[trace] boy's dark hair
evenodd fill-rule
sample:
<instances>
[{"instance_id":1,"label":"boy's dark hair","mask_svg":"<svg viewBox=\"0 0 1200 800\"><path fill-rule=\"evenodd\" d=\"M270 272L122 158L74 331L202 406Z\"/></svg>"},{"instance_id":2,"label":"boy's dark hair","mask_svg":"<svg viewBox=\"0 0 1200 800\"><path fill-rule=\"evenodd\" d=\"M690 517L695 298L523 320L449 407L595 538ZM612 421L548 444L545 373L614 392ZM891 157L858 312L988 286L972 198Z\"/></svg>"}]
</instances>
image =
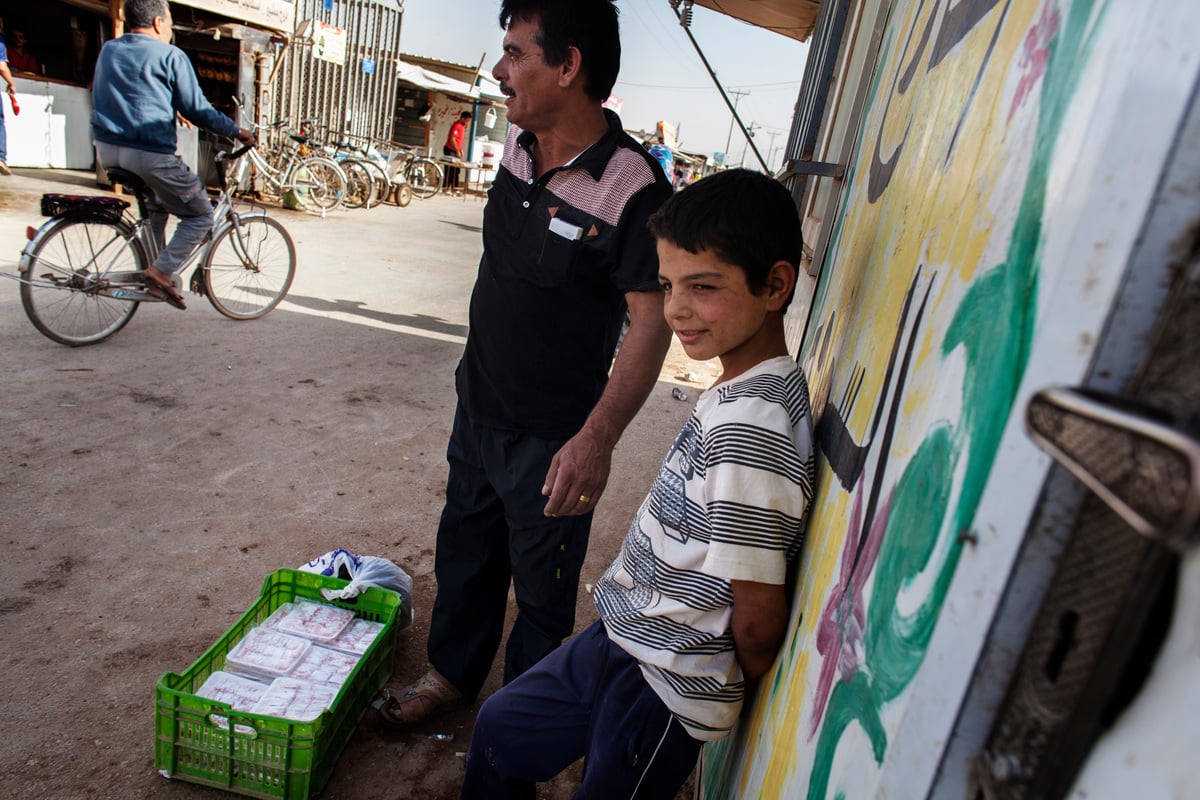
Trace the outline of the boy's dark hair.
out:
<instances>
[{"instance_id":1,"label":"boy's dark hair","mask_svg":"<svg viewBox=\"0 0 1200 800\"><path fill-rule=\"evenodd\" d=\"M744 271L750 291L760 295L766 288L766 280L772 264L785 260L799 271L803 245L800 218L790 192L779 182L761 173L745 169L729 169L692 183L675 194L649 219L648 226L655 237L693 254L703 251L712 252L723 261Z\"/></svg>"},{"instance_id":2,"label":"boy's dark hair","mask_svg":"<svg viewBox=\"0 0 1200 800\"><path fill-rule=\"evenodd\" d=\"M506 30L513 19L538 23L539 31L535 41L542 48L546 64L556 67L564 62L569 46L579 50L586 79L584 88L588 95L602 102L610 96L619 71L621 50L619 32L618 11L612 0L503 0L499 18L501 27Z\"/></svg>"},{"instance_id":3,"label":"boy's dark hair","mask_svg":"<svg viewBox=\"0 0 1200 800\"><path fill-rule=\"evenodd\" d=\"M168 15L168 5L167 0L126 0L124 6L124 17L127 29L142 28L152 28L155 17L161 17L165 19Z\"/></svg>"}]
</instances>

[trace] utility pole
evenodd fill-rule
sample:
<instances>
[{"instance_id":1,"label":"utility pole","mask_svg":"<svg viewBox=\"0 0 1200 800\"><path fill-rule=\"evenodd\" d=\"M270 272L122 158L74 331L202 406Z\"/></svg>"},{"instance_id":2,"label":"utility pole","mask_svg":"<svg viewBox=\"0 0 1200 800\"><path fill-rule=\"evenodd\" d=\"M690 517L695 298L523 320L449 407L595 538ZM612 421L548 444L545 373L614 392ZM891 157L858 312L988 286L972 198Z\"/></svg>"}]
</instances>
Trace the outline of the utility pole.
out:
<instances>
[{"instance_id":1,"label":"utility pole","mask_svg":"<svg viewBox=\"0 0 1200 800\"><path fill-rule=\"evenodd\" d=\"M734 95L733 108L734 113L731 117L724 154L724 164L728 167L729 157L729 149L734 118L736 115L736 108L741 96L750 95L749 90L739 90L731 89L728 93Z\"/></svg>"},{"instance_id":2,"label":"utility pole","mask_svg":"<svg viewBox=\"0 0 1200 800\"><path fill-rule=\"evenodd\" d=\"M748 148L750 141L754 136L756 128L761 128L762 126L752 121L746 130L748 136L747 141L747 145L744 145L741 157L739 160L738 167L740 168L744 166L744 162L746 151ZM764 168L769 172L769 168L763 163Z\"/></svg>"},{"instance_id":3,"label":"utility pole","mask_svg":"<svg viewBox=\"0 0 1200 800\"><path fill-rule=\"evenodd\" d=\"M770 164L773 160L774 142L779 132L778 130L770 130L769 134L770 138L770 143L767 150L772 154L768 158L768 166L770 169Z\"/></svg>"}]
</instances>

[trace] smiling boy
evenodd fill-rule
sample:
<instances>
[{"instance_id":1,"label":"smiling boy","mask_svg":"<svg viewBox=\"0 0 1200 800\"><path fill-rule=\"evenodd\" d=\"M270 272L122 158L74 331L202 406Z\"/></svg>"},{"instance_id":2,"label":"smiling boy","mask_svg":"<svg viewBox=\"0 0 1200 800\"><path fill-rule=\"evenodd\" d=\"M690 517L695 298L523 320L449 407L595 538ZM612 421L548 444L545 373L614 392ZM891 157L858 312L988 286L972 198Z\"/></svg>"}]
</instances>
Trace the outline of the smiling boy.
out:
<instances>
[{"instance_id":1,"label":"smiling boy","mask_svg":"<svg viewBox=\"0 0 1200 800\"><path fill-rule=\"evenodd\" d=\"M701 397L665 459L650 492L634 518L619 555L596 586L594 598L601 619L490 698L479 711L468 757L462 798L533 798L536 781L548 780L582 756L587 758L578 798L673 798L694 766L701 744L727 736L742 709L746 681L764 675L775 659L788 627L787 568L799 553L815 477L807 384L786 346L783 318L794 291L802 250L799 219L788 190L764 174L731 169L695 183L672 197L649 221L657 243L666 320L692 359L720 359L722 375Z\"/></svg>"}]
</instances>

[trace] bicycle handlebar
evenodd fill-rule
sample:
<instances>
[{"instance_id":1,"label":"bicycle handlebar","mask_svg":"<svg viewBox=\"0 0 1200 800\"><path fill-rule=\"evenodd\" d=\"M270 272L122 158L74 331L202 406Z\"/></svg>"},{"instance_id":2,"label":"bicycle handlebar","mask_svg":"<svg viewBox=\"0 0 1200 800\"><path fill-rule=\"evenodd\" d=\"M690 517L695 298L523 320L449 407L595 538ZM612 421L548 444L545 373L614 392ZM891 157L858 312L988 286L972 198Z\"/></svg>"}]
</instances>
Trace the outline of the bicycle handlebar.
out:
<instances>
[{"instance_id":1,"label":"bicycle handlebar","mask_svg":"<svg viewBox=\"0 0 1200 800\"><path fill-rule=\"evenodd\" d=\"M214 159L218 162L227 161L232 161L242 157L245 153L254 148L257 144L248 144L229 152L225 151L219 151L214 155Z\"/></svg>"}]
</instances>

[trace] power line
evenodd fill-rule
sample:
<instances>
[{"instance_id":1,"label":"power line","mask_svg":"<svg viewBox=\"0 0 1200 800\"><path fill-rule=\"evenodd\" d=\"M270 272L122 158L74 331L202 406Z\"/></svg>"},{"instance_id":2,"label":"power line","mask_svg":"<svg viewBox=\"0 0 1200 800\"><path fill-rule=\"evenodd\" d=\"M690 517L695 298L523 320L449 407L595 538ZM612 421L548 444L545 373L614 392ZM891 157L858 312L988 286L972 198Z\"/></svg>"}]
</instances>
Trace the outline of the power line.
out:
<instances>
[{"instance_id":1,"label":"power line","mask_svg":"<svg viewBox=\"0 0 1200 800\"><path fill-rule=\"evenodd\" d=\"M690 55L685 48L681 46L677 38L669 32L672 26L667 25L665 21L652 12L651 17L655 25L649 24L638 9L638 4L634 3L626 6L631 10L646 33L659 43L661 49L665 52L669 48L674 50L676 54L690 60ZM660 30L667 35L665 40L658 35Z\"/></svg>"},{"instance_id":2,"label":"power line","mask_svg":"<svg viewBox=\"0 0 1200 800\"><path fill-rule=\"evenodd\" d=\"M752 139L749 132L737 113L736 104L731 102L728 95L732 93L740 97L735 91L727 93L724 87L718 79L716 74L685 21L685 15L675 8L674 13L680 21L684 32L688 38L725 103L746 138L749 148L753 150L756 157L766 173L771 172ZM690 21L690 10L691 4L689 3L687 10L688 21ZM743 94L749 94L748 90Z\"/></svg>"},{"instance_id":3,"label":"power line","mask_svg":"<svg viewBox=\"0 0 1200 800\"><path fill-rule=\"evenodd\" d=\"M666 85L644 84L618 80L616 84L638 88L685 90L697 90L710 91L714 88L710 85L698 85L694 86L682 85ZM742 89L772 87L791 87L800 88L801 80L784 82L759 84L747 84L736 87L730 87L730 89L738 88Z\"/></svg>"}]
</instances>

